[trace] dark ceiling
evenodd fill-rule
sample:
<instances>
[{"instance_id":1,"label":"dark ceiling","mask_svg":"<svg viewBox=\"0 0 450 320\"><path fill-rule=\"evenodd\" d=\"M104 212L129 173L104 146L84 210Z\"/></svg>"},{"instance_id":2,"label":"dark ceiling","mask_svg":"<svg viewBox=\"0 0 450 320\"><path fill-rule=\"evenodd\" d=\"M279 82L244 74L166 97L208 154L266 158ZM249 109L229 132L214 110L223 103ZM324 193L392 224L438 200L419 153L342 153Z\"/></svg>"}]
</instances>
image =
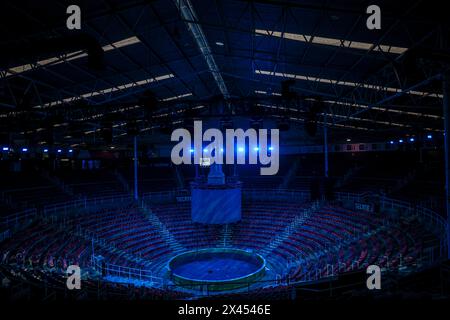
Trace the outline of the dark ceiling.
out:
<instances>
[{"instance_id":1,"label":"dark ceiling","mask_svg":"<svg viewBox=\"0 0 450 320\"><path fill-rule=\"evenodd\" d=\"M135 1L111 0L89 1L2 1L0 5L0 128L3 140L25 139L33 143L55 143L73 145L92 142L107 127L112 128L114 139L126 139L136 126L144 136L185 123L197 117L219 117L225 119L241 116L302 124L314 121L320 126L326 123L338 131L356 131L361 134L389 135L394 132L413 133L442 131L442 75L449 66L450 58L445 7L429 1L377 1L382 13L382 30L368 30L366 26L366 7L374 2L367 1L183 0ZM81 31L71 31L66 28L66 7L77 3L81 9Z\"/></svg>"}]
</instances>

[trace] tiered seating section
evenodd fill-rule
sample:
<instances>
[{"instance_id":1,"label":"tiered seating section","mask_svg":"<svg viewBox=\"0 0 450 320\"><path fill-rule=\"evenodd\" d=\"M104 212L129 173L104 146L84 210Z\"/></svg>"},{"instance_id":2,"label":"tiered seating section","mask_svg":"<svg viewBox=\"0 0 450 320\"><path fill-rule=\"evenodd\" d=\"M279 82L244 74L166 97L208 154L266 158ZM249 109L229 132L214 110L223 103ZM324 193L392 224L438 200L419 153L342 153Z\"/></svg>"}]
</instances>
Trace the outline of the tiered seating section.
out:
<instances>
[{"instance_id":1,"label":"tiered seating section","mask_svg":"<svg viewBox=\"0 0 450 320\"><path fill-rule=\"evenodd\" d=\"M176 253L197 248L219 246L223 245L254 250L264 255L272 270L286 281L307 281L311 279L365 267L371 263L386 267L410 266L417 263L425 243L435 238L417 221L411 220L386 223L386 217L380 214L350 210L335 206L327 206L305 213L311 205L287 203L262 202L243 204L243 221L229 226L231 233L229 241L224 243L223 226L202 226L190 221L190 203L151 205L151 214L132 204L120 208L99 210L78 216L65 221L64 228L54 223L37 222L0 244L1 264L21 268L36 270L38 278L59 282L68 265L75 264L87 268L92 264L90 259L94 249L96 255L102 255L107 263L152 271L154 275L164 277L165 271L164 266ZM162 232L162 224L175 239L176 246L168 241ZM287 233L283 231L294 222L301 215L305 218ZM90 239L95 239L94 246ZM284 238L276 240L284 234Z\"/></svg>"}]
</instances>

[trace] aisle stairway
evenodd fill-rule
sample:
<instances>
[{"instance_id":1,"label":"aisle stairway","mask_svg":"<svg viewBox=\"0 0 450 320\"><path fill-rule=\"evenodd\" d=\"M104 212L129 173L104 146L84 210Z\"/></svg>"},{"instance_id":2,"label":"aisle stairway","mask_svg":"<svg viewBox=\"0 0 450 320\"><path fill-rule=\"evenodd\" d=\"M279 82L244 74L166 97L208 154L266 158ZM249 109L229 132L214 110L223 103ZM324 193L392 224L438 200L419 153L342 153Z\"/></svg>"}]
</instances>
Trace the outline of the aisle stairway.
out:
<instances>
[{"instance_id":1,"label":"aisle stairway","mask_svg":"<svg viewBox=\"0 0 450 320\"><path fill-rule=\"evenodd\" d=\"M180 253L187 250L187 249L182 246L175 238L162 222L159 219L143 202L141 205L141 209L145 216L152 225L159 230L162 237L168 245L172 248L175 253Z\"/></svg>"},{"instance_id":2,"label":"aisle stairway","mask_svg":"<svg viewBox=\"0 0 450 320\"><path fill-rule=\"evenodd\" d=\"M302 212L297 215L294 219L279 235L272 239L270 243L261 250L262 255L268 255L274 250L282 243L291 236L294 231L307 220L309 216L318 210L320 206L318 202L313 202L309 208L304 208Z\"/></svg>"}]
</instances>

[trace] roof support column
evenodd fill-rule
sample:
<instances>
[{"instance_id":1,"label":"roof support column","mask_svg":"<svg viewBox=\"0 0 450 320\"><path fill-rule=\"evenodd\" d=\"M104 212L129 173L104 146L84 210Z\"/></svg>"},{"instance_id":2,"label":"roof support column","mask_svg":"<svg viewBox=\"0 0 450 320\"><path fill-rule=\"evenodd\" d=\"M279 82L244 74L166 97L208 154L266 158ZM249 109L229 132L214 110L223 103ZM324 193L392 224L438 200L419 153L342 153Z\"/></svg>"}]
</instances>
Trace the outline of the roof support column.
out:
<instances>
[{"instance_id":1,"label":"roof support column","mask_svg":"<svg viewBox=\"0 0 450 320\"><path fill-rule=\"evenodd\" d=\"M327 115L325 112L324 117L323 135L324 143L323 141L324 147L324 174L325 178L328 178L329 174L328 169L329 171L328 156L328 142L327 123Z\"/></svg>"},{"instance_id":2,"label":"roof support column","mask_svg":"<svg viewBox=\"0 0 450 320\"><path fill-rule=\"evenodd\" d=\"M135 135L134 138L134 180L134 198L137 202L138 198L138 161L137 142L137 135Z\"/></svg>"},{"instance_id":3,"label":"roof support column","mask_svg":"<svg viewBox=\"0 0 450 320\"><path fill-rule=\"evenodd\" d=\"M445 193L446 201L447 223L447 258L450 258L450 194L450 140L449 136L450 124L450 91L449 74L445 73L443 75L443 103L444 125L444 133L445 155Z\"/></svg>"}]
</instances>

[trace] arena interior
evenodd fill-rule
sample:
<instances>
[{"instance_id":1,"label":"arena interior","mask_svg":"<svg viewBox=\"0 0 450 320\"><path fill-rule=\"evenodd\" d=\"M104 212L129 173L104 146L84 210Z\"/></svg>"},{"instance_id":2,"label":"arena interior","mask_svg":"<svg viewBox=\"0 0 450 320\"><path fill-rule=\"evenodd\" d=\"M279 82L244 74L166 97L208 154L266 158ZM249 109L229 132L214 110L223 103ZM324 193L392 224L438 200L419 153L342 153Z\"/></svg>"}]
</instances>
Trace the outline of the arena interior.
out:
<instances>
[{"instance_id":1,"label":"arena interior","mask_svg":"<svg viewBox=\"0 0 450 320\"><path fill-rule=\"evenodd\" d=\"M441 300L449 298L448 228L449 224L449 140L445 134L450 127L449 82L450 55L449 28L445 10L426 1L377 1L381 22L377 27L377 14L367 1L219 0L133 0L67 1L48 0L42 1L2 1L0 5L0 179L0 273L2 301L105 301L265 301ZM207 131L215 133L230 131L260 134L255 145L250 136L213 145L205 136ZM178 153L176 132L192 133L192 140ZM264 169L278 161L275 172L263 175ZM178 164L174 154L184 160ZM265 141L261 132L269 132Z\"/></svg>"}]
</instances>

